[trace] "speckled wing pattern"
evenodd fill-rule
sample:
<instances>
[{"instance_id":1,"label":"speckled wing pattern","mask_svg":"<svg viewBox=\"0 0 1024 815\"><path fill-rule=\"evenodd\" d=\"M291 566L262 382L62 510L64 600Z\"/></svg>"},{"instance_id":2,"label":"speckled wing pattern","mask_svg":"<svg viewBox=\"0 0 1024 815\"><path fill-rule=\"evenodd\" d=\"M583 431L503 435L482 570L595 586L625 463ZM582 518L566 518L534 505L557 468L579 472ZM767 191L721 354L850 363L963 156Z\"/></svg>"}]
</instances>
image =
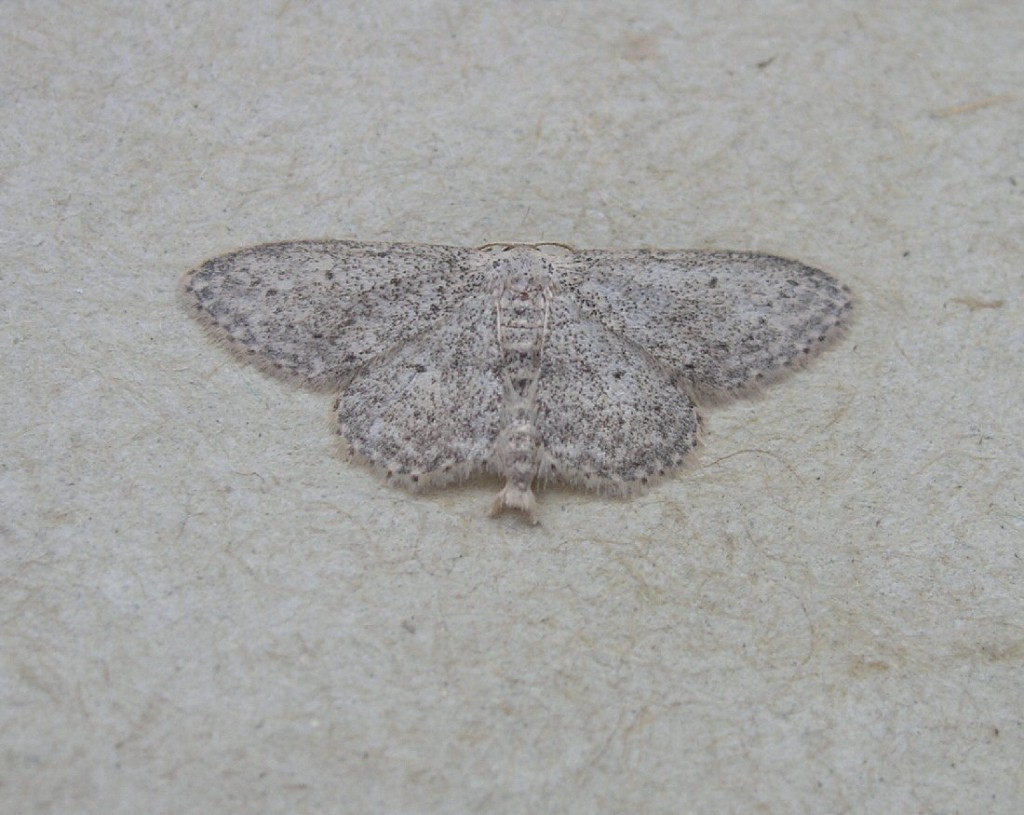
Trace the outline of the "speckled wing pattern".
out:
<instances>
[{"instance_id":1,"label":"speckled wing pattern","mask_svg":"<svg viewBox=\"0 0 1024 815\"><path fill-rule=\"evenodd\" d=\"M546 344L537 391L537 422L544 443L539 474L542 480L561 481L610 494L625 495L637 491L652 479L678 468L697 442L698 418L693 401L672 380L671 372L653 360L640 345L610 333L603 323L586 315L570 297L561 294L553 299Z\"/></svg>"},{"instance_id":2,"label":"speckled wing pattern","mask_svg":"<svg viewBox=\"0 0 1024 815\"><path fill-rule=\"evenodd\" d=\"M823 272L789 259L756 253L685 251L581 251L572 258L578 282L573 295L582 308L614 333L632 340L661 362L680 383L699 396L724 398L770 380L818 350L842 324L852 304L848 290Z\"/></svg>"},{"instance_id":3,"label":"speckled wing pattern","mask_svg":"<svg viewBox=\"0 0 1024 815\"><path fill-rule=\"evenodd\" d=\"M477 294L466 298L429 329L374 361L336 398L337 431L355 453L377 465L394 481L413 488L422 483L439 485L463 479L486 466L498 433L503 389L494 321L484 319L493 306L484 295Z\"/></svg>"},{"instance_id":4,"label":"speckled wing pattern","mask_svg":"<svg viewBox=\"0 0 1024 815\"><path fill-rule=\"evenodd\" d=\"M679 467L696 444L699 422L693 399L730 397L770 380L809 357L840 329L852 305L848 290L826 274L795 261L755 253L684 251L550 251L543 246L499 245L476 249L431 245L334 241L296 241L256 246L211 259L185 277L185 297L215 337L268 372L323 390L336 390L337 430L353 453L409 488L441 486L485 470L506 479L491 511L512 507L536 521L535 481L558 481L624 496Z\"/></svg>"},{"instance_id":5,"label":"speckled wing pattern","mask_svg":"<svg viewBox=\"0 0 1024 815\"><path fill-rule=\"evenodd\" d=\"M211 259L186 277L186 297L196 306L197 316L236 352L270 372L301 381L319 390L340 389L366 364L442 320L468 293L481 290L481 280L467 273L474 250L432 245L427 254L417 245L322 240L262 244Z\"/></svg>"}]
</instances>

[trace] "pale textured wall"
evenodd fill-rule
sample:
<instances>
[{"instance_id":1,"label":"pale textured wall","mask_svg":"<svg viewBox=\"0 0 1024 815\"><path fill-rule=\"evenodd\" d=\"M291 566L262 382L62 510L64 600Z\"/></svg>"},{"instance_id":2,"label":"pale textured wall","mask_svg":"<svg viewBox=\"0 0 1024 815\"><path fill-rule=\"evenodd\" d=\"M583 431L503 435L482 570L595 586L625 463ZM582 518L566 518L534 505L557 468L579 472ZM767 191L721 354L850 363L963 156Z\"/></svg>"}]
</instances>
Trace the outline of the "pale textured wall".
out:
<instances>
[{"instance_id":1,"label":"pale textured wall","mask_svg":"<svg viewBox=\"0 0 1024 815\"><path fill-rule=\"evenodd\" d=\"M1023 330L1022 326L1024 5L617 2L14 3L0 5L0 265L3 363L0 489L0 812L1021 812L1024 690ZM481 515L497 483L485 480L432 496L409 497L337 458L327 416L331 399L272 382L210 344L179 304L179 277L208 256L262 240L322 236L467 244L551 240L583 247L723 247L775 252L827 269L855 289L859 308L851 332L809 370L757 398L710 411L702 464L625 504L560 489L543 493L542 527Z\"/></svg>"}]
</instances>

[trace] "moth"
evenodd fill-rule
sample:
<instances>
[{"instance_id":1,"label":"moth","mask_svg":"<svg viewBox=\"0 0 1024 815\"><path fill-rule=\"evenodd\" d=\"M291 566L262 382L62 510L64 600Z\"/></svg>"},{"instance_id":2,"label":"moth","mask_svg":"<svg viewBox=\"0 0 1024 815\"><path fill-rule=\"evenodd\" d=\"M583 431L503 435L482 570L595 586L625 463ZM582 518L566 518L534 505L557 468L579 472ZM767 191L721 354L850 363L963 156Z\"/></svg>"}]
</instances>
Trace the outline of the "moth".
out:
<instances>
[{"instance_id":1,"label":"moth","mask_svg":"<svg viewBox=\"0 0 1024 815\"><path fill-rule=\"evenodd\" d=\"M698 401L721 401L757 388L809 358L841 329L853 306L849 290L823 271L772 255L733 251L573 250L553 244L498 244L477 248L401 243L313 240L262 244L210 259L186 276L183 290L193 312L218 340L271 375L334 394L335 428L353 454L383 473L389 481L410 489L441 487L484 471L505 481L491 506L492 515L512 507L537 523L536 484L557 481L610 495L627 496L679 468L698 441Z\"/></svg>"}]
</instances>

